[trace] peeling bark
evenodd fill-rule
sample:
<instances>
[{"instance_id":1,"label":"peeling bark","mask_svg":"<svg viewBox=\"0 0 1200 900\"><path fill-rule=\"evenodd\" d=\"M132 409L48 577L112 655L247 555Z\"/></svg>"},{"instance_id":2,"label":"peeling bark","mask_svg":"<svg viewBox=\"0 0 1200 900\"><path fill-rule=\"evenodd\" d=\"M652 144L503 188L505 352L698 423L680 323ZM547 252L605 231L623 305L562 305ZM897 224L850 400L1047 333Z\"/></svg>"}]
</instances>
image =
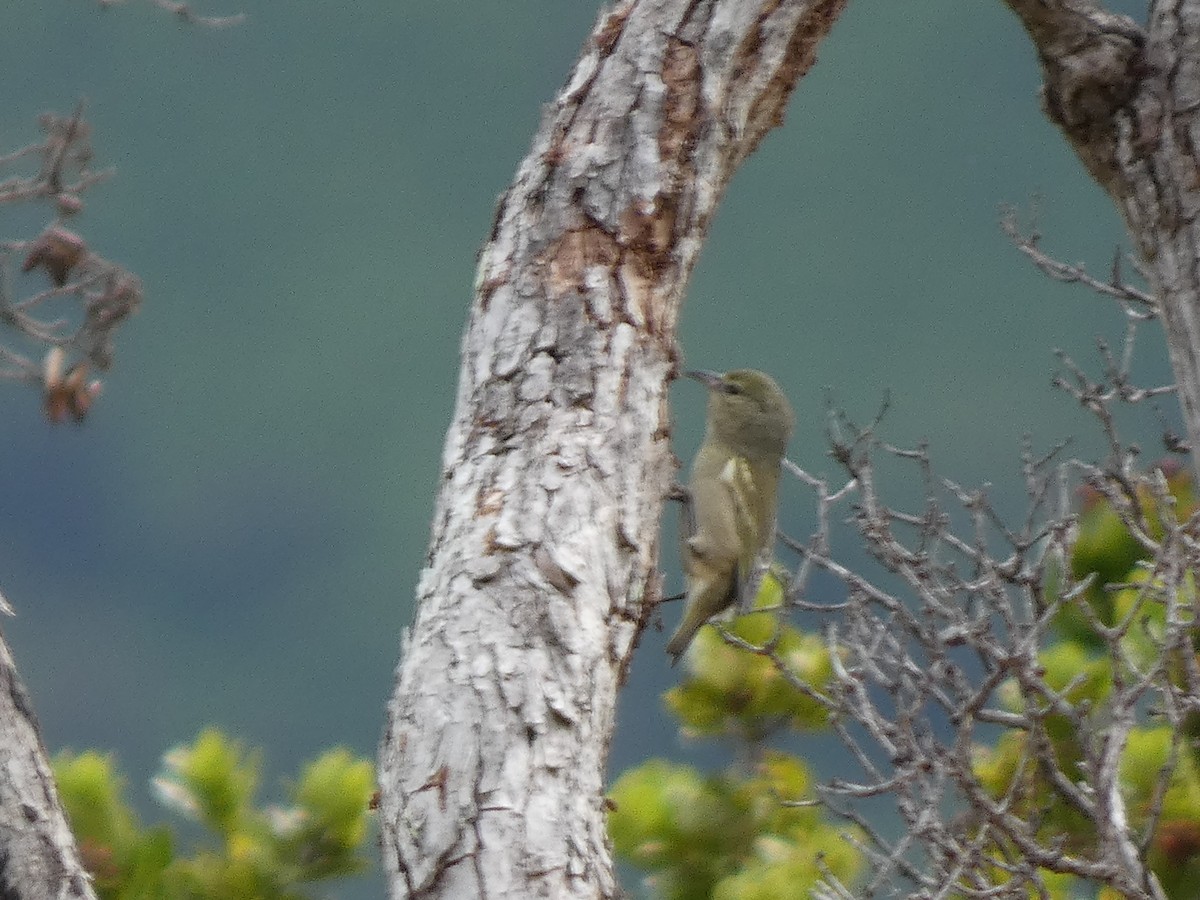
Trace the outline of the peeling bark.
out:
<instances>
[{"instance_id":1,"label":"peeling bark","mask_svg":"<svg viewBox=\"0 0 1200 900\"><path fill-rule=\"evenodd\" d=\"M417 619L406 638L380 755L380 816L385 867L393 897L618 897L604 821L603 776L619 690L639 635L659 597L657 527L675 466L668 443L667 385L677 368L675 333L683 292L718 202L735 168L781 120L787 99L846 0L631 0L602 13L567 84L554 100L499 208L481 258L466 332L455 412L446 441L428 562L419 582Z\"/></svg>"},{"instance_id":2,"label":"peeling bark","mask_svg":"<svg viewBox=\"0 0 1200 900\"><path fill-rule=\"evenodd\" d=\"M1146 27L1106 11L1091 0L1005 0L1023 22L1037 50L1045 79L1043 94L1047 116L1061 128L1090 174L1112 197L1150 276L1164 327L1190 445L1200 448L1200 223L1200 163L1194 150L1200 143L1200 0L1151 3L1151 17ZM1193 466L1200 475L1200 456L1192 453Z\"/></svg>"}]
</instances>

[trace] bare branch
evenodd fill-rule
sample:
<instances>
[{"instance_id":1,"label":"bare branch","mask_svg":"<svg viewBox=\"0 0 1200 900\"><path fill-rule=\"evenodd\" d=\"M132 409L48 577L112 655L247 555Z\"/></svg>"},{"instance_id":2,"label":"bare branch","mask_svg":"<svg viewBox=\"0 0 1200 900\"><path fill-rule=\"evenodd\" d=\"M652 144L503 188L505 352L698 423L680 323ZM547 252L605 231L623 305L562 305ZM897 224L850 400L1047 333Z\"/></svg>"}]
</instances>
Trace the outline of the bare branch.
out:
<instances>
[{"instance_id":1,"label":"bare branch","mask_svg":"<svg viewBox=\"0 0 1200 900\"><path fill-rule=\"evenodd\" d=\"M175 0L149 0L153 5L174 15L189 24L213 28L223 28L243 24L246 20L245 13L226 16L205 16L198 13L188 3ZM123 4L127 0L97 0L102 8L107 8Z\"/></svg>"},{"instance_id":2,"label":"bare branch","mask_svg":"<svg viewBox=\"0 0 1200 900\"><path fill-rule=\"evenodd\" d=\"M1157 314L1157 301L1153 295L1124 281L1121 276L1121 255L1119 250L1115 252L1109 281L1102 281L1089 274L1082 265L1071 265L1052 258L1039 249L1041 234L1033 227L1028 234L1023 234L1019 225L1015 209L1010 207L1005 210L1001 219L1001 228L1023 254L1042 272L1058 282L1084 285L1099 294L1133 304L1143 310L1136 314L1141 320L1155 318Z\"/></svg>"},{"instance_id":3,"label":"bare branch","mask_svg":"<svg viewBox=\"0 0 1200 900\"><path fill-rule=\"evenodd\" d=\"M861 771L861 778L836 778L820 792L826 806L860 827L871 868L865 897L906 883L913 897L1050 897L1050 872L1107 885L1125 897L1159 900L1164 896L1147 862L1148 848L1178 764L1185 707L1194 709L1200 670L1190 646L1196 617L1189 575L1200 565L1200 512L1182 515L1168 479L1179 475L1179 465L1167 462L1141 472L1136 449L1124 443L1117 426L1117 405L1137 405L1171 389L1142 388L1132 381L1133 347L1139 316L1128 317L1125 344L1119 352L1099 344L1102 375L1095 378L1063 353L1059 385L1091 413L1109 442L1109 456L1101 465L1065 457L1062 443L1039 455L1026 439L1020 468L1029 504L1019 526L1010 525L990 503L988 486L973 488L936 476L928 447L898 448L876 438L877 423L858 429L844 416L830 415L831 454L847 475L836 487L792 464L787 465L816 499L817 527L808 540L784 539L802 557L786 593L789 606L825 615L833 678L805 695L826 706L834 730ZM1122 586L1099 584L1095 573L1075 573L1071 564L1081 516L1070 507L1071 484L1085 485L1088 503L1107 503L1146 560L1144 578L1130 581L1118 610L1111 599ZM1175 729L1169 756L1154 775L1152 793L1131 812L1122 768L1132 739L1150 705L1162 706ZM875 474L879 454L908 464L925 489L919 510L896 509L884 499ZM846 508L864 546L885 574L879 579L834 558L833 524ZM859 804L890 798L904 828L895 840L872 828ZM844 586L845 600L804 602L808 580L816 570L835 576ZM1077 649L1054 637L1065 615L1089 636L1091 650ZM772 642L752 650L770 657L785 678L788 673ZM823 888L836 897L840 888L830 881Z\"/></svg>"}]
</instances>

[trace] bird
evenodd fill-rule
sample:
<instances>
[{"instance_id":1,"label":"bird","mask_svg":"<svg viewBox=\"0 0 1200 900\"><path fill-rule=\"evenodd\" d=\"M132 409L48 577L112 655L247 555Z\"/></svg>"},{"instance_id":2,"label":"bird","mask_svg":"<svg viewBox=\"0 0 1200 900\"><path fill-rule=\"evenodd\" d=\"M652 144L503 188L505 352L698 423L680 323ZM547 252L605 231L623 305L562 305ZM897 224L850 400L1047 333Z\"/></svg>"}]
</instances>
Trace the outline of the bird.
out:
<instances>
[{"instance_id":1,"label":"bird","mask_svg":"<svg viewBox=\"0 0 1200 900\"><path fill-rule=\"evenodd\" d=\"M692 464L681 530L681 551L686 588L684 617L665 648L675 666L702 624L742 599L753 584L759 560L769 553L773 539L781 463L794 426L794 414L786 397L774 378L754 369L740 369L722 373L692 370L683 374L702 383L708 390L706 433Z\"/></svg>"}]
</instances>

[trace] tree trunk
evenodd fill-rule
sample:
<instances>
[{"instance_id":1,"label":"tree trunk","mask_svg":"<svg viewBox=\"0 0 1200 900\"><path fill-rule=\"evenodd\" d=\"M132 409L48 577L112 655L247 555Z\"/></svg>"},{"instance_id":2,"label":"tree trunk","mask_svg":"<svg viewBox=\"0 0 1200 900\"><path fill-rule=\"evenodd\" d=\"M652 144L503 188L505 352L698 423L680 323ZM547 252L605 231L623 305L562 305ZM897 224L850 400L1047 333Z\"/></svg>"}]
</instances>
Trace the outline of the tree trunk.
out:
<instances>
[{"instance_id":1,"label":"tree trunk","mask_svg":"<svg viewBox=\"0 0 1200 900\"><path fill-rule=\"evenodd\" d=\"M1190 447L1200 447L1200 187L1200 119L1200 0L1153 3L1147 30L1127 18L1106 12L1091 0L1005 0L1022 21L1039 54L1045 80L1043 96L1047 116L1061 128L1093 178L1107 190L1125 220L1133 243L1143 260L1158 301ZM1193 466L1200 475L1200 455L1192 453Z\"/></svg>"},{"instance_id":2,"label":"tree trunk","mask_svg":"<svg viewBox=\"0 0 1200 900\"><path fill-rule=\"evenodd\" d=\"M24 900L95 900L90 878L81 863L75 844L59 802L50 767L31 706L6 643L0 636L0 759L3 763L0 767L0 897Z\"/></svg>"},{"instance_id":3,"label":"tree trunk","mask_svg":"<svg viewBox=\"0 0 1200 900\"><path fill-rule=\"evenodd\" d=\"M455 412L446 441L429 557L419 583L416 621L406 638L380 756L381 824L385 868L393 897L617 897L606 830L602 777L615 718L616 695L641 630L660 595L657 540L663 500L674 475L665 390L678 365L675 332L683 291L720 197L737 166L781 119L786 102L846 0L631 0L601 15L567 84L551 104L511 187L501 199L480 263L466 332Z\"/></svg>"}]
</instances>

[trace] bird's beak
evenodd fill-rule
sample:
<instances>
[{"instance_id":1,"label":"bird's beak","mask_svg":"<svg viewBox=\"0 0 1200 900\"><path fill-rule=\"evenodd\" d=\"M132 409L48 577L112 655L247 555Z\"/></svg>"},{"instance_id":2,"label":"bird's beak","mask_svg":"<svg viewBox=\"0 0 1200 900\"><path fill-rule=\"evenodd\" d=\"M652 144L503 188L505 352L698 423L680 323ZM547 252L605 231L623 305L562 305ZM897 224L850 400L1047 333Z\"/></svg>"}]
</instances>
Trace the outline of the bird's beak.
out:
<instances>
[{"instance_id":1,"label":"bird's beak","mask_svg":"<svg viewBox=\"0 0 1200 900\"><path fill-rule=\"evenodd\" d=\"M705 385L709 390L722 390L725 385L724 380L720 373L701 370L692 370L684 373L685 376L698 381Z\"/></svg>"}]
</instances>

